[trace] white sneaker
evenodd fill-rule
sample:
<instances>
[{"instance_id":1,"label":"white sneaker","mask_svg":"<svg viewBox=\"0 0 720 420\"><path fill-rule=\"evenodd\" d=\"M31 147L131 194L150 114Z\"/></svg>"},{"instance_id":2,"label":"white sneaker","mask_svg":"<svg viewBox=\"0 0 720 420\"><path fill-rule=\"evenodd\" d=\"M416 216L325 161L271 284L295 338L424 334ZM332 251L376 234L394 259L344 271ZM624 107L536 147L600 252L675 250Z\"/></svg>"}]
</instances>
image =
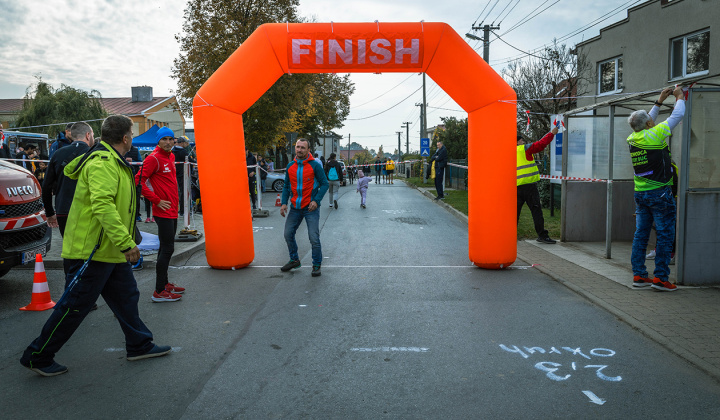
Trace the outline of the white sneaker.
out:
<instances>
[{"instance_id":1,"label":"white sneaker","mask_svg":"<svg viewBox=\"0 0 720 420\"><path fill-rule=\"evenodd\" d=\"M656 252L654 248L653 250L648 253L645 258L648 259L655 259L656 255Z\"/></svg>"}]
</instances>

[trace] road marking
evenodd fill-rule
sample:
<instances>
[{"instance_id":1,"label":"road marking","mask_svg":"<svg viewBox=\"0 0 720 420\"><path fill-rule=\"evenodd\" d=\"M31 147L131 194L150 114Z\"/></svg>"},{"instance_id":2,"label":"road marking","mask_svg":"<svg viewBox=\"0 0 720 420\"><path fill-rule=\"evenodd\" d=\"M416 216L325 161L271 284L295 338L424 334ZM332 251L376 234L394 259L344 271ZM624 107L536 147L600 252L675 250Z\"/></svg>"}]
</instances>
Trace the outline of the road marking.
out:
<instances>
[{"instance_id":1,"label":"road marking","mask_svg":"<svg viewBox=\"0 0 720 420\"><path fill-rule=\"evenodd\" d=\"M375 347L373 348L351 348L350 351L359 352L412 352L421 353L428 352L430 348L414 347Z\"/></svg>"},{"instance_id":2,"label":"road marking","mask_svg":"<svg viewBox=\"0 0 720 420\"><path fill-rule=\"evenodd\" d=\"M323 268L399 268L439 268L443 269L450 268L467 268L478 269L473 265L466 265L456 266L448 265L426 266L394 265L381 266L375 265L347 265L343 266L339 265L323 265ZM208 266L171 266L168 268L177 269L199 269L212 268ZM263 266L251 265L244 268L280 268L283 266ZM312 268L309 266L307 267L300 267L303 268Z\"/></svg>"},{"instance_id":3,"label":"road marking","mask_svg":"<svg viewBox=\"0 0 720 420\"><path fill-rule=\"evenodd\" d=\"M598 397L592 392L588 390L584 390L586 391L582 391L590 400L592 402L599 405L603 405L606 401Z\"/></svg>"}]
</instances>

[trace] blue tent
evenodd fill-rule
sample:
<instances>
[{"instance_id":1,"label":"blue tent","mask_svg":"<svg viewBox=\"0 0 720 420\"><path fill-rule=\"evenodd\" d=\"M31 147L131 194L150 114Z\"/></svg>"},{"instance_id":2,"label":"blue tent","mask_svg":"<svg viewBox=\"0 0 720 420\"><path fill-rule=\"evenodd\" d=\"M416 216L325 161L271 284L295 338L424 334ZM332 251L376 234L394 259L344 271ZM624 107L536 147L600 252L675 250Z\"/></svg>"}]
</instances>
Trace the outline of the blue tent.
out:
<instances>
[{"instance_id":1,"label":"blue tent","mask_svg":"<svg viewBox=\"0 0 720 420\"><path fill-rule=\"evenodd\" d=\"M141 151L150 151L154 150L157 145L156 135L160 128L157 124L155 124L143 134L133 138L133 145L137 147Z\"/></svg>"}]
</instances>

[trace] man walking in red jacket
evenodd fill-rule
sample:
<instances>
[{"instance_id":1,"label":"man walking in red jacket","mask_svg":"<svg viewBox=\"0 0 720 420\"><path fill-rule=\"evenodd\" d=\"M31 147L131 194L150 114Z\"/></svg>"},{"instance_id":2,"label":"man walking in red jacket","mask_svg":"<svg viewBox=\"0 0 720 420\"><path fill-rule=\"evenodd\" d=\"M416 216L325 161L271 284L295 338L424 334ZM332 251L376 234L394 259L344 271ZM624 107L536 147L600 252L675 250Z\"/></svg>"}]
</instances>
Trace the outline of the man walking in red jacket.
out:
<instances>
[{"instance_id":1,"label":"man walking in red jacket","mask_svg":"<svg viewBox=\"0 0 720 420\"><path fill-rule=\"evenodd\" d=\"M168 269L170 260L174 251L174 241L177 228L178 208L179 197L174 156L171 151L174 144L174 132L167 127L163 127L157 133L158 146L144 161L141 171L136 175L136 183L140 181L143 196L147 198L152 204L152 212L158 228L158 235L160 244L158 257L156 265L156 286L152 298L153 302L161 302L178 301L185 289L168 282Z\"/></svg>"}]
</instances>

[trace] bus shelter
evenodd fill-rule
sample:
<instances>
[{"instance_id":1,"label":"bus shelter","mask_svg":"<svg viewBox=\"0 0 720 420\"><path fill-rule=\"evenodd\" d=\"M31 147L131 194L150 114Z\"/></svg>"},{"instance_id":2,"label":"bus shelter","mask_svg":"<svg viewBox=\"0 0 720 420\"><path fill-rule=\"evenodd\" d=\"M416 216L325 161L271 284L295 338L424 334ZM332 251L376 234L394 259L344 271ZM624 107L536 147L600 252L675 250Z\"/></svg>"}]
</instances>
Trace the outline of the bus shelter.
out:
<instances>
[{"instance_id":1,"label":"bus shelter","mask_svg":"<svg viewBox=\"0 0 720 420\"><path fill-rule=\"evenodd\" d=\"M567 242L605 242L605 257L612 258L612 242L632 242L635 227L633 170L626 140L632 131L626 120L633 111L641 109L650 110L660 92L656 91L635 94L572 110L564 114L567 131L565 143L562 148L562 176L591 179L595 181L562 180L562 211L561 240ZM699 82L689 89L685 118L668 140L672 157L679 168L679 177L677 198L676 265L677 283L685 285L720 285L720 276L712 263L720 254L720 118L720 83ZM670 115L674 102L671 97L663 106L657 122L664 121ZM615 257L630 260L630 254Z\"/></svg>"}]
</instances>

